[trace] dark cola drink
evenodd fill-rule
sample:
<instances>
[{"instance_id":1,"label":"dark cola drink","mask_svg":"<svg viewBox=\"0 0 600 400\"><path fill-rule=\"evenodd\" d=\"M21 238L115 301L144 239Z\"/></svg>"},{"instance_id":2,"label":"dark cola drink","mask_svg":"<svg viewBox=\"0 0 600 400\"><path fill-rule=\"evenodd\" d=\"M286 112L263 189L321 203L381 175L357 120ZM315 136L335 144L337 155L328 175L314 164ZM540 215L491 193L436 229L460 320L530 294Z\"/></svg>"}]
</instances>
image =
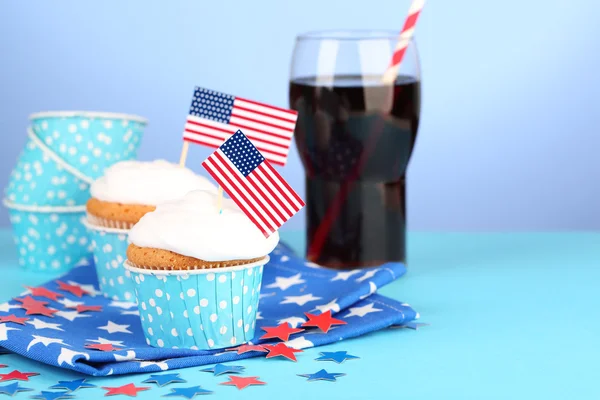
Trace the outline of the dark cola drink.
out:
<instances>
[{"instance_id":1,"label":"dark cola drink","mask_svg":"<svg viewBox=\"0 0 600 400\"><path fill-rule=\"evenodd\" d=\"M342 269L372 266L391 261L405 262L406 215L405 174L417 134L420 110L420 83L413 78L400 76L393 87L382 85L376 77L336 76L334 80L323 81L312 78L295 79L290 85L290 106L299 112L295 138L306 173L307 251L307 258L320 265Z\"/></svg>"}]
</instances>

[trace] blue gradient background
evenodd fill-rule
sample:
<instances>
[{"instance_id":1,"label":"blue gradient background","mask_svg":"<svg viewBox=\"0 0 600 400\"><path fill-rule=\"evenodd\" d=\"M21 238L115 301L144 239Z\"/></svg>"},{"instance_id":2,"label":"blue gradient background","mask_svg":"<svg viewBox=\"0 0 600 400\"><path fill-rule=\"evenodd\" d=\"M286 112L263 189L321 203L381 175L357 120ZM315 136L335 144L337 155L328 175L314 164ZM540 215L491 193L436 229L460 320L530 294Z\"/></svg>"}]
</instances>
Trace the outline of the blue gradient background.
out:
<instances>
[{"instance_id":1,"label":"blue gradient background","mask_svg":"<svg viewBox=\"0 0 600 400\"><path fill-rule=\"evenodd\" d=\"M429 1L417 29L423 76L423 106L421 129L409 171L409 228L415 230L588 230L600 228L600 132L600 58L598 54L600 2L578 0L564 1L497 1ZM400 28L410 1L371 0L367 1L343 0L174 1L168 2L138 1L54 1L0 2L0 187L4 187L17 156L25 141L26 116L34 111L80 109L136 113L151 119L140 152L140 159L166 158L177 161L181 147L180 135L194 84L287 107L288 75L295 34L305 31L334 28ZM293 186L303 191L302 168L294 148L288 167L282 172ZM197 171L208 150L193 146L187 164ZM286 229L303 227L304 219L302 214L286 225ZM1 210L0 225L8 225L5 210Z\"/></svg>"}]
</instances>

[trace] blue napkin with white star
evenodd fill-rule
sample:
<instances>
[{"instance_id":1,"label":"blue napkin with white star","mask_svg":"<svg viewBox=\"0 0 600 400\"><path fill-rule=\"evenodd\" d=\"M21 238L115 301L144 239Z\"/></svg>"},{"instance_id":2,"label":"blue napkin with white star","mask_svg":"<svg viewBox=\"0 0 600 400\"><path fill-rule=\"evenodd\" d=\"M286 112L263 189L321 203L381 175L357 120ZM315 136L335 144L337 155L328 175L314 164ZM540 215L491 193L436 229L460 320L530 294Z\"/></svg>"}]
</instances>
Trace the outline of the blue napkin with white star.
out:
<instances>
[{"instance_id":1,"label":"blue napkin with white star","mask_svg":"<svg viewBox=\"0 0 600 400\"><path fill-rule=\"evenodd\" d=\"M55 280L43 286L66 296L56 301L40 297L36 299L50 302L48 307L62 310L53 317L33 316L23 325L11 322L0 323L0 346L26 357L55 366L66 368L90 375L99 376L159 371L232 361L265 354L254 352L239 355L233 351L154 348L147 345L142 329L136 304L111 300L101 296L93 263L89 260L60 278L63 282L79 285L90 294L80 298L59 289ZM322 268L297 256L286 245L280 244L271 255L271 260L264 271L254 344L277 341L273 339L262 341L258 338L264 333L260 327L276 326L287 321L294 328L306 321L305 312L316 314L330 310L335 318L344 320L348 324L333 327L327 334L315 328L293 335L286 344L295 348L305 348L319 346L358 336L395 325L405 325L418 318L418 314L408 305L377 294L376 290L398 278L407 272L403 264L389 263L375 268L339 271ZM14 315L25 317L25 310L18 307L19 303L13 300L0 305L0 316ZM84 348L90 344L109 344L124 349L114 352L103 352ZM102 312L76 313L71 307L78 305L102 305Z\"/></svg>"}]
</instances>

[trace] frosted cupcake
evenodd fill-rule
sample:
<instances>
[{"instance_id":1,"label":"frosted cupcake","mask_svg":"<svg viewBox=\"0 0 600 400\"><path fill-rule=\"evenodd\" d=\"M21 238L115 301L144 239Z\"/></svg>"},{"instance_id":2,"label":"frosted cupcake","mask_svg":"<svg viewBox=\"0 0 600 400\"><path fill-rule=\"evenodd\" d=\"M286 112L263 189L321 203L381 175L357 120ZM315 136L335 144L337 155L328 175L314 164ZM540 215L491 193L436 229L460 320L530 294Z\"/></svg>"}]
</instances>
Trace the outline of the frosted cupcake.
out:
<instances>
[{"instance_id":1,"label":"frosted cupcake","mask_svg":"<svg viewBox=\"0 0 600 400\"><path fill-rule=\"evenodd\" d=\"M267 239L230 199L223 199L221 213L219 209L218 195L209 191L193 191L181 199L159 205L156 210L145 215L130 231L130 245L127 251L128 261L124 264L130 272L135 285L140 314L147 341L151 346L202 349L216 349L244 343L253 339L263 266L269 261L268 254L275 248L280 238L276 232Z\"/></svg>"},{"instance_id":2,"label":"frosted cupcake","mask_svg":"<svg viewBox=\"0 0 600 400\"><path fill-rule=\"evenodd\" d=\"M106 170L105 175L93 182L90 189L92 197L87 203L87 225L92 241L100 286L107 297L120 300L134 300L133 286L123 265L126 255L128 233L130 228L146 213L154 210L157 204L178 198L193 190L203 189L216 192L216 187L205 178L184 167L161 160L151 162L129 161L117 163Z\"/></svg>"}]
</instances>

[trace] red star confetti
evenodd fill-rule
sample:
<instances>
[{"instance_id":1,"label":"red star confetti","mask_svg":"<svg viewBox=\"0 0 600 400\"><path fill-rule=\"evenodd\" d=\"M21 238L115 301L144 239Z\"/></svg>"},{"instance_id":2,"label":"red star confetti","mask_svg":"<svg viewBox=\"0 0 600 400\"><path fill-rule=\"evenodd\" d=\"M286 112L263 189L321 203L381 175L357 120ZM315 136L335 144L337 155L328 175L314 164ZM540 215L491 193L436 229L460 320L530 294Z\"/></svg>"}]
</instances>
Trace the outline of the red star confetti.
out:
<instances>
[{"instance_id":1,"label":"red star confetti","mask_svg":"<svg viewBox=\"0 0 600 400\"><path fill-rule=\"evenodd\" d=\"M276 327L265 327L261 328L266 332L260 339L278 338L283 341L288 341L290 336L295 333L304 331L304 329L298 328L292 328L289 323L283 323Z\"/></svg>"},{"instance_id":2,"label":"red star confetti","mask_svg":"<svg viewBox=\"0 0 600 400\"><path fill-rule=\"evenodd\" d=\"M150 387L137 387L132 383L118 387L103 387L101 388L108 391L105 394L105 396L122 395L133 397L137 397L137 393L140 391L150 390Z\"/></svg>"},{"instance_id":3,"label":"red star confetti","mask_svg":"<svg viewBox=\"0 0 600 400\"><path fill-rule=\"evenodd\" d=\"M48 289L41 287L32 287L26 286L24 287L28 289L31 291L31 295L33 296L40 297L44 297L51 300L56 301L61 297L65 297L62 294L48 290Z\"/></svg>"},{"instance_id":4,"label":"red star confetti","mask_svg":"<svg viewBox=\"0 0 600 400\"><path fill-rule=\"evenodd\" d=\"M25 325L25 321L29 320L29 318L23 317L16 317L13 313L12 315L6 316L0 316L0 323L5 323L10 322Z\"/></svg>"},{"instance_id":5,"label":"red star confetti","mask_svg":"<svg viewBox=\"0 0 600 400\"><path fill-rule=\"evenodd\" d=\"M0 364L0 368L6 368L7 366L8 365Z\"/></svg>"},{"instance_id":6,"label":"red star confetti","mask_svg":"<svg viewBox=\"0 0 600 400\"><path fill-rule=\"evenodd\" d=\"M26 308L31 306L36 307L43 307L49 304L48 302L37 300L30 296L25 296L27 297L19 298L15 298L14 300L21 303L22 304L22 308Z\"/></svg>"},{"instance_id":7,"label":"red star confetti","mask_svg":"<svg viewBox=\"0 0 600 400\"><path fill-rule=\"evenodd\" d=\"M267 345L263 346L270 352L266 356L266 358L271 358L281 356L293 361L296 362L297 360L294 353L302 352L302 350L289 347L283 343L278 343L275 345Z\"/></svg>"},{"instance_id":8,"label":"red star confetti","mask_svg":"<svg viewBox=\"0 0 600 400\"><path fill-rule=\"evenodd\" d=\"M36 376L40 374L38 373L29 373L27 372L23 373L17 370L15 370L7 374L0 374L0 382L7 381L16 380L25 381L29 381L29 377Z\"/></svg>"},{"instance_id":9,"label":"red star confetti","mask_svg":"<svg viewBox=\"0 0 600 400\"><path fill-rule=\"evenodd\" d=\"M79 286L67 284L61 281L55 281L57 282L59 286L59 290L65 291L70 293L76 296L81 298L83 295L90 294Z\"/></svg>"},{"instance_id":10,"label":"red star confetti","mask_svg":"<svg viewBox=\"0 0 600 400\"><path fill-rule=\"evenodd\" d=\"M337 325L344 325L348 323L345 321L333 318L330 310L329 310L319 315L304 313L308 317L308 321L302 324L303 327L317 327L325 333L329 331L332 326Z\"/></svg>"},{"instance_id":11,"label":"red star confetti","mask_svg":"<svg viewBox=\"0 0 600 400\"><path fill-rule=\"evenodd\" d=\"M240 390L252 385L264 385L267 383L262 381L258 380L259 376L246 377L242 377L231 375L229 375L230 381L221 382L220 385L225 385L236 386Z\"/></svg>"},{"instance_id":12,"label":"red star confetti","mask_svg":"<svg viewBox=\"0 0 600 400\"><path fill-rule=\"evenodd\" d=\"M102 306L99 305L95 306L78 305L75 307L69 307L71 308L75 308L78 313L83 313L87 311L92 311L101 312L102 310Z\"/></svg>"},{"instance_id":13,"label":"red star confetti","mask_svg":"<svg viewBox=\"0 0 600 400\"><path fill-rule=\"evenodd\" d=\"M264 346L260 345L249 345L245 344L233 349L230 350L233 351L237 351L238 355L246 353L255 351L258 352L268 352L268 351Z\"/></svg>"},{"instance_id":14,"label":"red star confetti","mask_svg":"<svg viewBox=\"0 0 600 400\"><path fill-rule=\"evenodd\" d=\"M88 344L84 346L86 347L84 348L91 349L105 352L109 352L122 350L122 348L120 348L116 347L111 344Z\"/></svg>"},{"instance_id":15,"label":"red star confetti","mask_svg":"<svg viewBox=\"0 0 600 400\"><path fill-rule=\"evenodd\" d=\"M43 305L29 305L25 306L25 304L23 307L26 311L26 315L41 315L49 317L53 317L54 312L55 313L59 311L55 309L51 309Z\"/></svg>"}]
</instances>

